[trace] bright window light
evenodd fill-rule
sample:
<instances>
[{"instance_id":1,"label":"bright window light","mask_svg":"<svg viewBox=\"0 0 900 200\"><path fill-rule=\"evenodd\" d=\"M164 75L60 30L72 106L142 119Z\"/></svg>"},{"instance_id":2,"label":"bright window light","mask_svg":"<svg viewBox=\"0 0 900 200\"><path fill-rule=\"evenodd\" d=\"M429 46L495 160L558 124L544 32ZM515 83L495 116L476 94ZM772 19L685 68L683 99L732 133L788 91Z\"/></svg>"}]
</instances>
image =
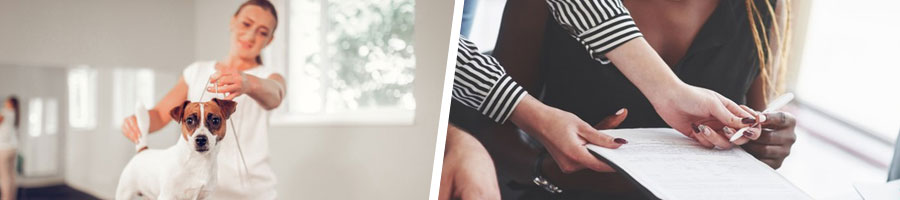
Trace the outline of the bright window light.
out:
<instances>
[{"instance_id":1,"label":"bright window light","mask_svg":"<svg viewBox=\"0 0 900 200\"><path fill-rule=\"evenodd\" d=\"M74 128L88 129L92 129L96 127L97 97L97 70L83 66L68 70L68 93L69 125Z\"/></svg>"},{"instance_id":2,"label":"bright window light","mask_svg":"<svg viewBox=\"0 0 900 200\"><path fill-rule=\"evenodd\" d=\"M117 68L113 70L113 93L112 123L114 127L119 127L124 118L134 114L134 109L138 103L142 104L149 108L153 106L154 102L154 80L155 76L154 71L147 69L121 68Z\"/></svg>"},{"instance_id":3,"label":"bright window light","mask_svg":"<svg viewBox=\"0 0 900 200\"><path fill-rule=\"evenodd\" d=\"M43 131L43 126L42 122L43 116L43 100L40 98L34 98L29 100L28 109L29 107L28 114L28 132L30 136L34 137L38 137L42 135Z\"/></svg>"},{"instance_id":4,"label":"bright window light","mask_svg":"<svg viewBox=\"0 0 900 200\"><path fill-rule=\"evenodd\" d=\"M378 123L392 121L401 121L411 123L416 103L413 94L413 85L415 66L413 44L414 0L345 1L333 0L299 0L287 2L288 24L284 48L273 47L271 54L282 54L286 62L284 71L288 81L286 105L281 107L281 113L285 115L276 119L296 119L303 122L312 123L326 122L330 119L340 120L365 121L361 123ZM367 119L348 117L360 114L379 112L384 118L367 121ZM395 116L403 116L390 120L384 120Z\"/></svg>"},{"instance_id":5,"label":"bright window light","mask_svg":"<svg viewBox=\"0 0 900 200\"><path fill-rule=\"evenodd\" d=\"M44 105L44 132L48 135L56 135L58 131L58 109L57 100L51 98L45 100Z\"/></svg>"},{"instance_id":6,"label":"bright window light","mask_svg":"<svg viewBox=\"0 0 900 200\"><path fill-rule=\"evenodd\" d=\"M900 70L896 60L900 43L900 37L880 37L900 35L900 26L884 24L892 19L900 19L900 13L893 8L900 7L900 1L885 1L865 0L852 3L841 1L813 1L811 9L803 53L798 56L802 61L796 89L798 98L842 120L865 129L888 141L894 142L900 129L900 115L895 114L900 108L900 80L897 76ZM870 36L864 33L877 33L878 36Z\"/></svg>"}]
</instances>

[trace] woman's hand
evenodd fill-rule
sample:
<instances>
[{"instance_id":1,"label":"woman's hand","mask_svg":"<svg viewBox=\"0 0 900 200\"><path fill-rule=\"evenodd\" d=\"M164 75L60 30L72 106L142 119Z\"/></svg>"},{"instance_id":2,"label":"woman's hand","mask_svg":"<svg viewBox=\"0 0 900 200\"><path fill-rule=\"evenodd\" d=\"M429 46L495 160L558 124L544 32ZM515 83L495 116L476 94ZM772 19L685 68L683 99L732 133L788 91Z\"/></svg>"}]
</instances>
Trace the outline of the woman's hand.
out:
<instances>
[{"instance_id":1,"label":"woman's hand","mask_svg":"<svg viewBox=\"0 0 900 200\"><path fill-rule=\"evenodd\" d=\"M137 144L140 136L140 129L139 129L137 124L136 117L132 115L127 117L123 120L121 128L123 135L134 143Z\"/></svg>"},{"instance_id":2,"label":"woman's hand","mask_svg":"<svg viewBox=\"0 0 900 200\"><path fill-rule=\"evenodd\" d=\"M644 38L639 37L631 40L610 51L606 55L615 65L649 100L663 120L673 128L685 135L691 137L700 131L702 135L703 130L694 128L698 123L716 120L727 126L734 128L741 128L753 123L741 123L743 119L751 116L730 100L713 91L688 85L679 79ZM748 122L753 118L744 120L744 122Z\"/></svg>"},{"instance_id":3,"label":"woman's hand","mask_svg":"<svg viewBox=\"0 0 900 200\"><path fill-rule=\"evenodd\" d=\"M611 137L602 133L582 120L574 114L545 105L527 94L513 112L511 119L517 126L541 142L564 173L570 173L586 168L596 171L611 172L612 168L589 153L585 145L589 143L608 148L615 149L628 142L624 139Z\"/></svg>"},{"instance_id":4,"label":"woman's hand","mask_svg":"<svg viewBox=\"0 0 900 200\"><path fill-rule=\"evenodd\" d=\"M696 135L700 134L705 137L709 133L710 137L715 131L711 132L706 132L704 128L700 125L706 122L713 122L717 121L721 124L735 129L745 127L756 123L755 118L749 113L730 100L719 94L713 91L706 89L688 85L683 83L678 86L674 86L661 95L648 96L653 106L664 121L673 128L685 135L696 139Z\"/></svg>"},{"instance_id":5,"label":"woman's hand","mask_svg":"<svg viewBox=\"0 0 900 200\"><path fill-rule=\"evenodd\" d=\"M782 164L784 160L790 153L790 149L796 140L795 128L796 124L794 116L789 113L781 111L764 113L760 119L764 119L761 123L763 129L757 139L748 142L742 146L747 152L766 164L775 169L779 168Z\"/></svg>"},{"instance_id":6,"label":"woman's hand","mask_svg":"<svg viewBox=\"0 0 900 200\"><path fill-rule=\"evenodd\" d=\"M500 199L499 185L497 180L496 173L492 160L486 149L473 137L467 133L457 128L451 124L448 126L446 148L444 158L440 189L439 195L439 199Z\"/></svg>"},{"instance_id":7,"label":"woman's hand","mask_svg":"<svg viewBox=\"0 0 900 200\"><path fill-rule=\"evenodd\" d=\"M214 92L226 94L225 100L232 100L236 97L250 92L252 91L250 82L246 74L233 67L229 67L222 64L216 63L218 71L211 76L209 82L217 85L206 88L208 92Z\"/></svg>"}]
</instances>

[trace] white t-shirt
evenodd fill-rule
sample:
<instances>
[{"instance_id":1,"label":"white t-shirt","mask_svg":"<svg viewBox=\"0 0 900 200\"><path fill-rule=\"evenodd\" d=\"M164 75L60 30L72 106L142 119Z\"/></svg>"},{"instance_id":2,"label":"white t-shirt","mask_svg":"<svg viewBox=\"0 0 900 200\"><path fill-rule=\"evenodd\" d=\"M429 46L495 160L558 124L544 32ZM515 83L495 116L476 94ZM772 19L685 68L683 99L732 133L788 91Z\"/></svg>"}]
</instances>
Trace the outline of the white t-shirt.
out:
<instances>
[{"instance_id":1,"label":"white t-shirt","mask_svg":"<svg viewBox=\"0 0 900 200\"><path fill-rule=\"evenodd\" d=\"M248 95L241 95L232 100L237 103L236 111L229 117L232 122L228 122L226 135L219 147L217 185L210 199L276 199L275 187L276 179L269 163L268 142L268 131L270 112L264 108ZM195 62L183 70L183 76L188 88L188 101L208 101L215 97L223 100L224 95L204 91L209 81L209 77L216 72L215 67L215 61ZM244 71L243 73L267 79L273 72L269 69L262 66L258 66ZM239 140L249 175L244 172L237 145L235 141L235 135ZM237 130L237 135L231 130ZM203 99L199 99L202 93ZM233 122L234 129L231 128Z\"/></svg>"},{"instance_id":2,"label":"white t-shirt","mask_svg":"<svg viewBox=\"0 0 900 200\"><path fill-rule=\"evenodd\" d=\"M12 149L17 148L17 143L16 130L14 126L15 119L15 115L14 111L4 108L0 108L0 115L4 116L3 122L0 122L0 150Z\"/></svg>"}]
</instances>

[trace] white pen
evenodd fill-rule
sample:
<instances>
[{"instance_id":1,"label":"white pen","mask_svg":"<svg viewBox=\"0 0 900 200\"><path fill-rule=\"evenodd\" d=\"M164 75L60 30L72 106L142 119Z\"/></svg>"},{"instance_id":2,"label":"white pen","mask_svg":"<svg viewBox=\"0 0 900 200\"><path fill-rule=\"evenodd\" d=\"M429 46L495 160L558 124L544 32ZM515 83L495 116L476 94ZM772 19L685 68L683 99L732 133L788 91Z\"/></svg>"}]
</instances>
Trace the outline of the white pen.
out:
<instances>
[{"instance_id":1,"label":"white pen","mask_svg":"<svg viewBox=\"0 0 900 200\"><path fill-rule=\"evenodd\" d=\"M792 93L785 93L768 104L766 109L762 112L764 113L774 111L786 105L793 100L794 96ZM732 142L738 140L743 134L747 130L752 126L749 127L741 128L730 137L729 141ZM761 119L757 119L757 123L760 123L766 120L765 115L760 115L759 118Z\"/></svg>"}]
</instances>

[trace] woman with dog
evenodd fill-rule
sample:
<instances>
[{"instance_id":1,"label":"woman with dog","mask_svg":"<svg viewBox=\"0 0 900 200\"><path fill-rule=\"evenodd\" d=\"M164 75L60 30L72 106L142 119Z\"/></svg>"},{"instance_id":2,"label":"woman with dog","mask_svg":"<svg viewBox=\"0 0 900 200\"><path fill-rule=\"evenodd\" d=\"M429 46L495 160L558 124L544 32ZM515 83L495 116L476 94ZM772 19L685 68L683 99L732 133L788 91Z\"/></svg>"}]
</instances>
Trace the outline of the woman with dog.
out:
<instances>
[{"instance_id":1,"label":"woman with dog","mask_svg":"<svg viewBox=\"0 0 900 200\"><path fill-rule=\"evenodd\" d=\"M269 113L283 102L285 91L285 80L281 75L264 66L260 57L261 50L272 42L274 32L277 27L277 13L273 4L267 0L248 0L239 6L229 23L230 33L230 51L225 59L217 61L201 61L193 63L184 69L182 76L176 84L154 108L148 111L150 116L149 131L153 132L163 128L173 120L168 111L186 101L203 102L215 98L223 98L237 103L236 110L228 123L229 127L218 156L218 168L217 185L210 199L276 199L275 187L276 179L269 163L268 138ZM130 116L124 119L122 129L123 135L137 143L139 132L135 116Z\"/></svg>"}]
</instances>

